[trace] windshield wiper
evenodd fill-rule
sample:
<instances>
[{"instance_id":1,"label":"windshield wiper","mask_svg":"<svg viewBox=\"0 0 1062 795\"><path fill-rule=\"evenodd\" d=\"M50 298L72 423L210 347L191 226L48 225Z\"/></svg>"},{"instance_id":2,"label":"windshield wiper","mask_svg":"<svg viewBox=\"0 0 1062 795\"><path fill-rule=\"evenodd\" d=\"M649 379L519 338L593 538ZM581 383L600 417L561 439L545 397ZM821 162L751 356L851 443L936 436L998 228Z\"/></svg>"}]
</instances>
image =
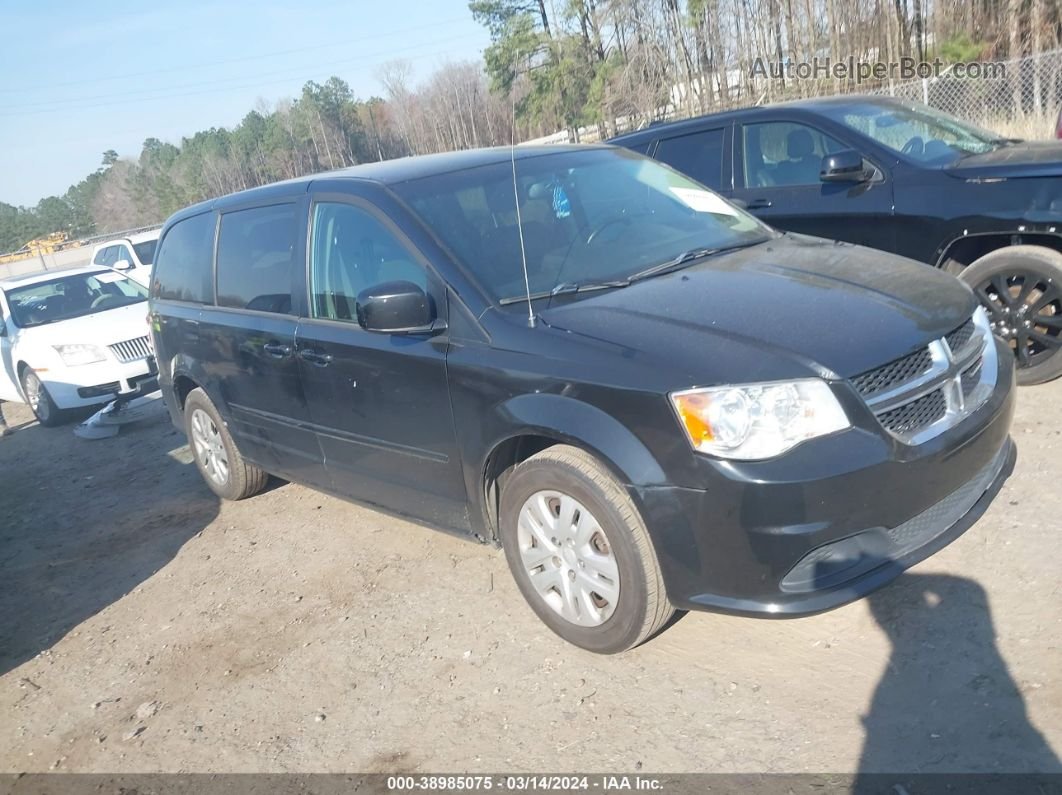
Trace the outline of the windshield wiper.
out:
<instances>
[{"instance_id":1,"label":"windshield wiper","mask_svg":"<svg viewBox=\"0 0 1062 795\"><path fill-rule=\"evenodd\" d=\"M529 296L532 301L544 298L549 298L554 296L607 289L628 287L631 280L625 279L598 282L561 282L549 290L533 293ZM498 302L502 305L508 305L528 301L528 295L520 295L503 298Z\"/></svg>"},{"instance_id":2,"label":"windshield wiper","mask_svg":"<svg viewBox=\"0 0 1062 795\"><path fill-rule=\"evenodd\" d=\"M765 242L766 239L753 242L722 247L690 249L669 260L654 265L629 277L628 282L634 282L672 272L690 264L695 261L726 252L749 247Z\"/></svg>"}]
</instances>

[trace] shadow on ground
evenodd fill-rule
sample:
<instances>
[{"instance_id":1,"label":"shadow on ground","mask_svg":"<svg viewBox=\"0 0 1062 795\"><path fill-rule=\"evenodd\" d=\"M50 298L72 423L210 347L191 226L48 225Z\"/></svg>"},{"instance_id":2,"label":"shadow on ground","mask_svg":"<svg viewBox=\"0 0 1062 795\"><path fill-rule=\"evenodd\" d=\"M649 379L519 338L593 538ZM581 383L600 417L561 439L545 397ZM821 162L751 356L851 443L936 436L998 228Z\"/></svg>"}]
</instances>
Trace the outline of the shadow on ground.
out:
<instances>
[{"instance_id":1,"label":"shadow on ground","mask_svg":"<svg viewBox=\"0 0 1062 795\"><path fill-rule=\"evenodd\" d=\"M124 428L117 438L89 442L73 438L73 424L51 429L25 423L20 415L11 423L18 431L0 441L0 676L51 646L79 624L121 598L168 563L187 540L209 525L219 511L218 499L205 487L193 464L178 462L166 452L182 446L184 441L165 420ZM105 484L123 483L120 493ZM3 406L10 422L10 404Z\"/></svg>"},{"instance_id":2,"label":"shadow on ground","mask_svg":"<svg viewBox=\"0 0 1062 795\"><path fill-rule=\"evenodd\" d=\"M860 773L952 773L957 772L1062 773L1060 761L1041 733L1030 723L1022 695L996 645L994 627L987 594L977 582L957 576L909 573L868 598L872 614L892 642L890 659L864 719L865 739L859 767ZM882 779L869 775L856 783L853 793L881 792Z\"/></svg>"}]
</instances>

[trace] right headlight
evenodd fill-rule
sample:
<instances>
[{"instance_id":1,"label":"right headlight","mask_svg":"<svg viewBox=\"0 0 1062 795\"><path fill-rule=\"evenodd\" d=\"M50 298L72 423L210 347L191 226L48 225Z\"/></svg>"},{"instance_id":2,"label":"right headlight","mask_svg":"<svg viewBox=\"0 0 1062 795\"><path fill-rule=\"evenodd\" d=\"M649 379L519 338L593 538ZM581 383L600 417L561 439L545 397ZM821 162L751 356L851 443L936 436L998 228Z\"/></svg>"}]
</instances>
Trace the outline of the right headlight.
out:
<instances>
[{"instance_id":1,"label":"right headlight","mask_svg":"<svg viewBox=\"0 0 1062 795\"><path fill-rule=\"evenodd\" d=\"M670 398L689 441L695 450L725 458L746 460L771 458L787 451L803 441L850 428L850 422L829 386L822 380L813 378L790 381L747 384L687 390L670 394Z\"/></svg>"}]
</instances>

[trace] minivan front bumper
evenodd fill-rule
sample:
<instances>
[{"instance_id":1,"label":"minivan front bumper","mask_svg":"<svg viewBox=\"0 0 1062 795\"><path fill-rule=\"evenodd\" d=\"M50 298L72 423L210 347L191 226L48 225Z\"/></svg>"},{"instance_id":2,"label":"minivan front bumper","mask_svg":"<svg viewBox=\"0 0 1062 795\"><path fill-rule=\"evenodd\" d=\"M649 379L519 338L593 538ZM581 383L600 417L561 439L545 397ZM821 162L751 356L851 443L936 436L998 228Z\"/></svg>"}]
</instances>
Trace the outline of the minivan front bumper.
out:
<instances>
[{"instance_id":1,"label":"minivan front bumper","mask_svg":"<svg viewBox=\"0 0 1062 795\"><path fill-rule=\"evenodd\" d=\"M677 607L768 617L791 617L825 611L864 596L956 539L982 515L1014 468L1016 453L1009 431L1014 405L1013 356L999 355L997 386L987 402L953 429L922 445L908 446L870 429L856 429L798 448L774 461L741 463L716 461L711 479L702 489L667 486L633 488L655 546L670 598Z\"/></svg>"}]
</instances>

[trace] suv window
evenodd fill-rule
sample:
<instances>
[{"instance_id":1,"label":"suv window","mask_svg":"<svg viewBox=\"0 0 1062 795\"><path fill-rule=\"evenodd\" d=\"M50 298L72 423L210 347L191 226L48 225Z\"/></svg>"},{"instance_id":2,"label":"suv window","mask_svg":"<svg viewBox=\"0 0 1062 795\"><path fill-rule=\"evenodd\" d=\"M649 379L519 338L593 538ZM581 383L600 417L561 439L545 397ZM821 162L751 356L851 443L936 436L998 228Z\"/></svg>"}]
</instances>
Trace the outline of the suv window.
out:
<instances>
[{"instance_id":1,"label":"suv window","mask_svg":"<svg viewBox=\"0 0 1062 795\"><path fill-rule=\"evenodd\" d=\"M132 244L137 257L142 265L149 266L153 263L154 254L158 243L157 239L152 239L138 243Z\"/></svg>"},{"instance_id":2,"label":"suv window","mask_svg":"<svg viewBox=\"0 0 1062 795\"><path fill-rule=\"evenodd\" d=\"M217 302L219 306L291 314L291 288L295 246L298 234L298 209L296 204L282 204L224 213L221 218L217 258Z\"/></svg>"},{"instance_id":3,"label":"suv window","mask_svg":"<svg viewBox=\"0 0 1062 795\"><path fill-rule=\"evenodd\" d=\"M709 188L719 190L722 186L722 165L723 129L719 128L660 140L655 154L656 158L693 178Z\"/></svg>"},{"instance_id":4,"label":"suv window","mask_svg":"<svg viewBox=\"0 0 1062 795\"><path fill-rule=\"evenodd\" d=\"M199 303L213 303L213 254L216 217L211 211L179 221L170 228L160 243L156 266L153 272L153 292L158 298Z\"/></svg>"},{"instance_id":5,"label":"suv window","mask_svg":"<svg viewBox=\"0 0 1062 795\"><path fill-rule=\"evenodd\" d=\"M315 205L313 216L311 258L311 279L312 311L314 317L335 320L356 321L356 299L361 290L383 282L401 280L412 282L428 293L427 273L405 246L382 222L365 209L350 204L323 202Z\"/></svg>"},{"instance_id":6,"label":"suv window","mask_svg":"<svg viewBox=\"0 0 1062 795\"><path fill-rule=\"evenodd\" d=\"M803 124L788 122L769 122L743 125L744 170L746 185L751 188L783 186L818 185L822 158L827 154L847 148L835 139L816 129Z\"/></svg>"},{"instance_id":7,"label":"suv window","mask_svg":"<svg viewBox=\"0 0 1062 795\"><path fill-rule=\"evenodd\" d=\"M94 265L111 266L117 259L117 246L108 246L98 251L93 261Z\"/></svg>"},{"instance_id":8,"label":"suv window","mask_svg":"<svg viewBox=\"0 0 1062 795\"><path fill-rule=\"evenodd\" d=\"M112 265L119 260L125 259L131 267L134 263L133 257L127 245L122 244L115 247L116 256L111 264Z\"/></svg>"}]
</instances>

